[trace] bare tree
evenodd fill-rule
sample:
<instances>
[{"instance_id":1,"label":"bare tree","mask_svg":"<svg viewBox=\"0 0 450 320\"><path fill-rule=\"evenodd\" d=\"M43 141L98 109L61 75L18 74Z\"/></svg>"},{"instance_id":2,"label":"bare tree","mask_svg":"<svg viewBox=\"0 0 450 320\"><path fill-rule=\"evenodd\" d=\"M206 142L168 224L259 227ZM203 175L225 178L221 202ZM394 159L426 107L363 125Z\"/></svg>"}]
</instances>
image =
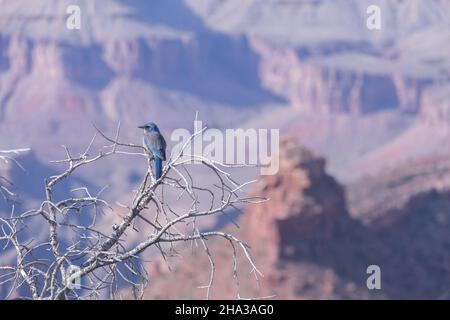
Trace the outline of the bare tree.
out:
<instances>
[{"instance_id":1,"label":"bare tree","mask_svg":"<svg viewBox=\"0 0 450 320\"><path fill-rule=\"evenodd\" d=\"M30 150L27 147L22 149L4 150L0 150L0 163L9 164L7 163L11 162L15 164L24 171L24 169L18 161L13 157ZM8 178L0 174L0 196L6 201L10 201L15 199L16 194L10 190L13 184Z\"/></svg>"},{"instance_id":2,"label":"bare tree","mask_svg":"<svg viewBox=\"0 0 450 320\"><path fill-rule=\"evenodd\" d=\"M193 134L179 153L171 156L167 161L161 178L157 180L152 176L151 161L138 187L130 192L129 203L121 208L125 213L120 218L119 222L108 227L100 223L97 216L113 208L102 196L103 190L93 195L87 187L72 190L73 195L65 199L55 199L54 190L63 181L71 178L80 167L100 165L102 159L120 154L128 156L146 156L141 146L119 142L120 123L113 139L98 129L85 151L78 155L73 155L67 147L63 146L66 156L63 160L52 161L67 166L59 175L49 177L45 184L45 198L38 208L17 214L12 210L11 215L0 219L0 243L4 243L2 250L14 250L15 262L7 265L0 265L0 286L9 285L9 296L24 296L34 299L90 299L101 298L106 291L111 298L116 298L124 283L132 286L135 298L141 298L149 280L141 253L151 248L159 251L164 258L176 254L175 245L181 242L197 242L201 244L210 262L211 267L209 281L205 287L207 299L214 281L215 269L214 260L208 247L208 240L217 237L228 240L233 257L230 266L236 276L236 251L242 250L256 278L260 275L251 255L248 245L233 235L222 231L203 232L198 226L200 221L206 217L220 215L241 205L266 201L259 197L246 196L243 188L256 181L238 182L229 174L232 166L214 161L201 155L186 154L185 150L195 137L207 128L202 128ZM198 184L192 170L191 160L195 160L215 176L208 183L209 187ZM44 237L21 236L31 219L40 219L48 231ZM98 136L108 142L95 155L90 154ZM136 230L137 222L146 224L146 233L140 232L137 240L128 235ZM80 214L88 217L88 223L78 222ZM177 194L178 198L171 201L169 194ZM188 205L180 207L183 198ZM71 239L68 244L64 239Z\"/></svg>"}]
</instances>

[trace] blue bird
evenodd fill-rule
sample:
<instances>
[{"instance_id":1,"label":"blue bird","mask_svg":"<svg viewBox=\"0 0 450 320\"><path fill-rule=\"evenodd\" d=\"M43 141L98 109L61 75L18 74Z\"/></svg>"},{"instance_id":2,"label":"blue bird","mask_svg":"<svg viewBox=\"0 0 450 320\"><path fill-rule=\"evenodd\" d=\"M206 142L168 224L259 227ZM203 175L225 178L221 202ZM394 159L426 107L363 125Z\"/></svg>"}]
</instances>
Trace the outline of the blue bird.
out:
<instances>
[{"instance_id":1,"label":"blue bird","mask_svg":"<svg viewBox=\"0 0 450 320\"><path fill-rule=\"evenodd\" d=\"M154 159L154 174L157 181L162 175L162 162L166 160L166 142L160 131L158 127L155 123L151 122L146 124L138 127L144 130L143 141L143 145L145 150L148 155L150 160Z\"/></svg>"}]
</instances>

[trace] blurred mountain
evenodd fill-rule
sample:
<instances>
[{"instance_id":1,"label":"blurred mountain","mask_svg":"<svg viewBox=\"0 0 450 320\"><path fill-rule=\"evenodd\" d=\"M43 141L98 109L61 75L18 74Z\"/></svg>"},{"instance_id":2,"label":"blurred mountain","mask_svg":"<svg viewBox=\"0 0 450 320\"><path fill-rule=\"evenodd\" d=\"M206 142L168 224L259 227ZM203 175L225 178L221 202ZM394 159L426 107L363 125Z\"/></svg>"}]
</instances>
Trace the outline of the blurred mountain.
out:
<instances>
[{"instance_id":1,"label":"blurred mountain","mask_svg":"<svg viewBox=\"0 0 450 320\"><path fill-rule=\"evenodd\" d=\"M364 224L364 216L353 217L349 215L344 188L325 172L325 161L291 140L284 142L280 174L262 179L252 192L272 199L261 205L251 205L239 221L240 229L228 227L228 231L238 236L249 244L256 264L264 276L257 284L253 276L247 272L251 268L242 253L238 255L239 296L246 298L271 296L275 294L277 299L449 299L450 272L448 265L450 258L448 248L450 244L450 191L431 190L414 195L403 205L381 217ZM172 273L162 259L149 265L151 279L145 298L205 298L205 290L196 288L209 282L209 261L201 246L177 251L183 253L183 258L175 257L168 260ZM233 278L232 249L224 240L209 239L208 245L216 266L216 277L213 283L212 298L237 298L238 289ZM366 281L369 276L366 272L368 265L378 265L381 269L381 290L367 290ZM170 286L170 290L163 290L175 282L183 285Z\"/></svg>"}]
</instances>

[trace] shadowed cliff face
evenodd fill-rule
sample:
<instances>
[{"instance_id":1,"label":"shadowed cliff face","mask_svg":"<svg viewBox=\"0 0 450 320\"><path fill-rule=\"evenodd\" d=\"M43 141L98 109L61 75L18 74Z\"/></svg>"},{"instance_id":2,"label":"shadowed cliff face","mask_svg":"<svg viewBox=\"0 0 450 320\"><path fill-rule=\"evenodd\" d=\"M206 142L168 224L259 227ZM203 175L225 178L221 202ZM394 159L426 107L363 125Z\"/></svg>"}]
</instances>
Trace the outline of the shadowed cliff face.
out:
<instances>
[{"instance_id":1,"label":"shadowed cliff face","mask_svg":"<svg viewBox=\"0 0 450 320\"><path fill-rule=\"evenodd\" d=\"M350 299L354 298L427 299L448 298L450 281L449 263L450 229L450 193L431 190L414 196L400 208L388 212L367 226L349 216L343 187L325 172L325 161L299 146L292 139L283 143L281 169L277 176L263 178L253 192L271 199L267 202L259 205L251 205L239 220L240 230L228 228L247 241L251 246L253 255L264 277L260 279L260 289L244 271L240 271L240 292L246 296L262 296L276 294L278 299ZM169 263L175 268L173 273L166 271L163 262L149 265L153 282L148 289L147 298L179 298L202 297L203 292L194 288L207 282L209 274L196 272L195 270L208 270L208 261L199 249L194 251L194 258L187 249L182 260L172 259ZM231 278L231 255L225 242L211 241L210 251L216 259L218 273L213 291L214 298L234 298L237 290ZM367 267L374 264L381 267L381 290L367 290ZM184 284L167 292L161 291L171 280ZM238 265L243 270L249 270L242 256Z\"/></svg>"}]
</instances>

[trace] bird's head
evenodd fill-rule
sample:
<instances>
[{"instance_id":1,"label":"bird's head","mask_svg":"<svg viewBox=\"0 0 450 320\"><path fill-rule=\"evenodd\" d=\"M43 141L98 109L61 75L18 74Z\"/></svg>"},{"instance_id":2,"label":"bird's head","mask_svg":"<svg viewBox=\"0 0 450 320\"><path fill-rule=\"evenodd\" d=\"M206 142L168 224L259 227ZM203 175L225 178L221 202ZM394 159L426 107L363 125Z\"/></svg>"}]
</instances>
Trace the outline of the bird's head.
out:
<instances>
[{"instance_id":1,"label":"bird's head","mask_svg":"<svg viewBox=\"0 0 450 320\"><path fill-rule=\"evenodd\" d=\"M158 127L155 123L151 122L147 123L147 124L137 127L143 129L148 132L160 132Z\"/></svg>"}]
</instances>

